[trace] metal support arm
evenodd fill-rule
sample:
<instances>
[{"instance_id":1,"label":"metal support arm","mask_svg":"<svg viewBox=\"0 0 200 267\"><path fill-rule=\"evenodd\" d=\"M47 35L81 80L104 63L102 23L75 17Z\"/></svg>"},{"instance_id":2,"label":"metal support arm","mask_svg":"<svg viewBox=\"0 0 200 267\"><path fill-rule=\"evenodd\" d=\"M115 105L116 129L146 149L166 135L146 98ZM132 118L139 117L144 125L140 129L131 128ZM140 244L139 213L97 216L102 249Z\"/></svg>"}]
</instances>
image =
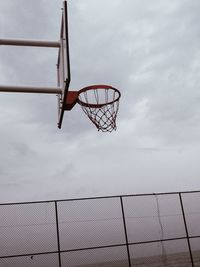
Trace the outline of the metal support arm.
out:
<instances>
[{"instance_id":1,"label":"metal support arm","mask_svg":"<svg viewBox=\"0 0 200 267\"><path fill-rule=\"evenodd\" d=\"M8 86L2 85L4 86L0 86L0 92L4 92L21 93L36 93L53 94L62 94L62 88L58 87L41 87L23 86Z\"/></svg>"},{"instance_id":2,"label":"metal support arm","mask_svg":"<svg viewBox=\"0 0 200 267\"><path fill-rule=\"evenodd\" d=\"M4 45L19 46L31 46L40 47L44 47L59 48L60 46L60 42L52 41L47 41L33 40L17 39L0 39L0 45Z\"/></svg>"}]
</instances>

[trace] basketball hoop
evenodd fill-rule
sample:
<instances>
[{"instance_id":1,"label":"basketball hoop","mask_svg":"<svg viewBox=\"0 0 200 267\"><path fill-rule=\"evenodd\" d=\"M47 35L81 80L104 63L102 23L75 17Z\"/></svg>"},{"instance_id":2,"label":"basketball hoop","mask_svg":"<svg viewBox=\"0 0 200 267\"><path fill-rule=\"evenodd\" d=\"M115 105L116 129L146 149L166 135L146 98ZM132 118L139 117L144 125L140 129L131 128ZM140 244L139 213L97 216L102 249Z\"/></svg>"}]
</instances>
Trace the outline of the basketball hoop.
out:
<instances>
[{"instance_id":1,"label":"basketball hoop","mask_svg":"<svg viewBox=\"0 0 200 267\"><path fill-rule=\"evenodd\" d=\"M57 87L44 87L22 86L0 86L0 92L36 93L57 94L58 98L58 128L61 128L65 110L66 111L70 111L78 103L82 108L84 112L98 129L104 132L111 132L116 129L116 119L119 107L119 100L122 94L115 88L108 85L94 85L86 87L78 91L73 91L69 89L71 78L70 64L68 26L68 14L67 1L65 0L63 2L60 37L60 41L47 41L11 39L0 39L0 45L30 46L47 47L51 47L58 48L57 73Z\"/></svg>"},{"instance_id":2,"label":"basketball hoop","mask_svg":"<svg viewBox=\"0 0 200 267\"><path fill-rule=\"evenodd\" d=\"M77 102L82 108L84 112L94 124L97 127L98 131L100 130L104 132L111 132L116 129L116 120L117 114L119 107L119 100L122 94L117 89L111 86L105 85L92 85L94 86L89 86L82 89L78 93L78 97Z\"/></svg>"}]
</instances>

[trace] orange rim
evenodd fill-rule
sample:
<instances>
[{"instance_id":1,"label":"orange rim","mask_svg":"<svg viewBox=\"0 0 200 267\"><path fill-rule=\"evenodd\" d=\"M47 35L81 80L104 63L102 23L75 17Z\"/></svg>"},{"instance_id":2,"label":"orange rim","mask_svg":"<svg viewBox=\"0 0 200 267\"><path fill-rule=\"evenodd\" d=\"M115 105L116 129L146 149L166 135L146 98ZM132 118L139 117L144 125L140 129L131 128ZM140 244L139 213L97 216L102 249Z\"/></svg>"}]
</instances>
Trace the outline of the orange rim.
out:
<instances>
[{"instance_id":1,"label":"orange rim","mask_svg":"<svg viewBox=\"0 0 200 267\"><path fill-rule=\"evenodd\" d=\"M78 98L77 102L81 105L86 107L95 108L101 108L103 106L115 103L115 102L119 101L119 100L121 96L121 94L119 90L111 86L107 85L91 85L93 86L89 86L85 87L78 91ZM110 89L118 93L118 96L112 101L104 103L98 104L93 104L87 103L81 100L80 101L79 95L90 90L94 90L96 89L102 90L105 89Z\"/></svg>"}]
</instances>

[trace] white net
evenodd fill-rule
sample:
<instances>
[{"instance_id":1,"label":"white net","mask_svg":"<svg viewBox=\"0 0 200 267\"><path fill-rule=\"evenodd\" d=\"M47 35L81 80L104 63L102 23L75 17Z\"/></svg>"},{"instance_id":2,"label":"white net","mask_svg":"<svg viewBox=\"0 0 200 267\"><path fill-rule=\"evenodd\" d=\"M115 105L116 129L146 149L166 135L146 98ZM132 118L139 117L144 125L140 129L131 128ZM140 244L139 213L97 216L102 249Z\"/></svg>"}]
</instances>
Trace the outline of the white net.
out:
<instances>
[{"instance_id":1,"label":"white net","mask_svg":"<svg viewBox=\"0 0 200 267\"><path fill-rule=\"evenodd\" d=\"M105 132L111 132L117 128L116 125L116 119L119 107L119 99L121 95L119 91L116 89L110 86L102 85L99 85L95 86L91 86L84 88L83 89L79 91L78 102L81 106L83 110L85 113L97 128L97 129L102 131Z\"/></svg>"}]
</instances>

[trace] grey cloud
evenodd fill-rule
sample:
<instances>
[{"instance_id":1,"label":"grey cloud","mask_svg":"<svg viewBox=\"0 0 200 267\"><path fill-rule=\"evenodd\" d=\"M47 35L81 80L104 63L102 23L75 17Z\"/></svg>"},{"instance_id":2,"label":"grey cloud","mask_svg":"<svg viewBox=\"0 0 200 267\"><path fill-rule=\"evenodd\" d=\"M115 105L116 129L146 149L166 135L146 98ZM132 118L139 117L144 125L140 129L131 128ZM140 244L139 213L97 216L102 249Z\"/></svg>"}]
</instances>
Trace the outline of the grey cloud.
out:
<instances>
[{"instance_id":1,"label":"grey cloud","mask_svg":"<svg viewBox=\"0 0 200 267\"><path fill-rule=\"evenodd\" d=\"M69 2L70 50L72 73L71 89L78 90L84 86L96 83L108 83L120 89L122 93L118 122L118 131L107 135L97 132L77 105L71 112L66 112L62 130L56 129L57 111L56 96L41 96L4 94L0 95L0 111L1 182L4 183L9 177L9 183L18 184L16 199L39 199L97 194L104 194L147 192L197 188L199 184L197 176L199 169L197 160L199 152L199 69L199 17L198 13L199 1L178 0L174 1L124 0L109 1L89 0ZM48 39L56 40L59 38L62 1L15 1L8 0L0 2L1 20L0 37ZM0 47L0 83L9 84L56 85L56 71L57 51L49 49L16 48ZM4 201L15 191L10 189L7 196L3 196ZM21 194L24 191L32 193Z\"/></svg>"}]
</instances>

